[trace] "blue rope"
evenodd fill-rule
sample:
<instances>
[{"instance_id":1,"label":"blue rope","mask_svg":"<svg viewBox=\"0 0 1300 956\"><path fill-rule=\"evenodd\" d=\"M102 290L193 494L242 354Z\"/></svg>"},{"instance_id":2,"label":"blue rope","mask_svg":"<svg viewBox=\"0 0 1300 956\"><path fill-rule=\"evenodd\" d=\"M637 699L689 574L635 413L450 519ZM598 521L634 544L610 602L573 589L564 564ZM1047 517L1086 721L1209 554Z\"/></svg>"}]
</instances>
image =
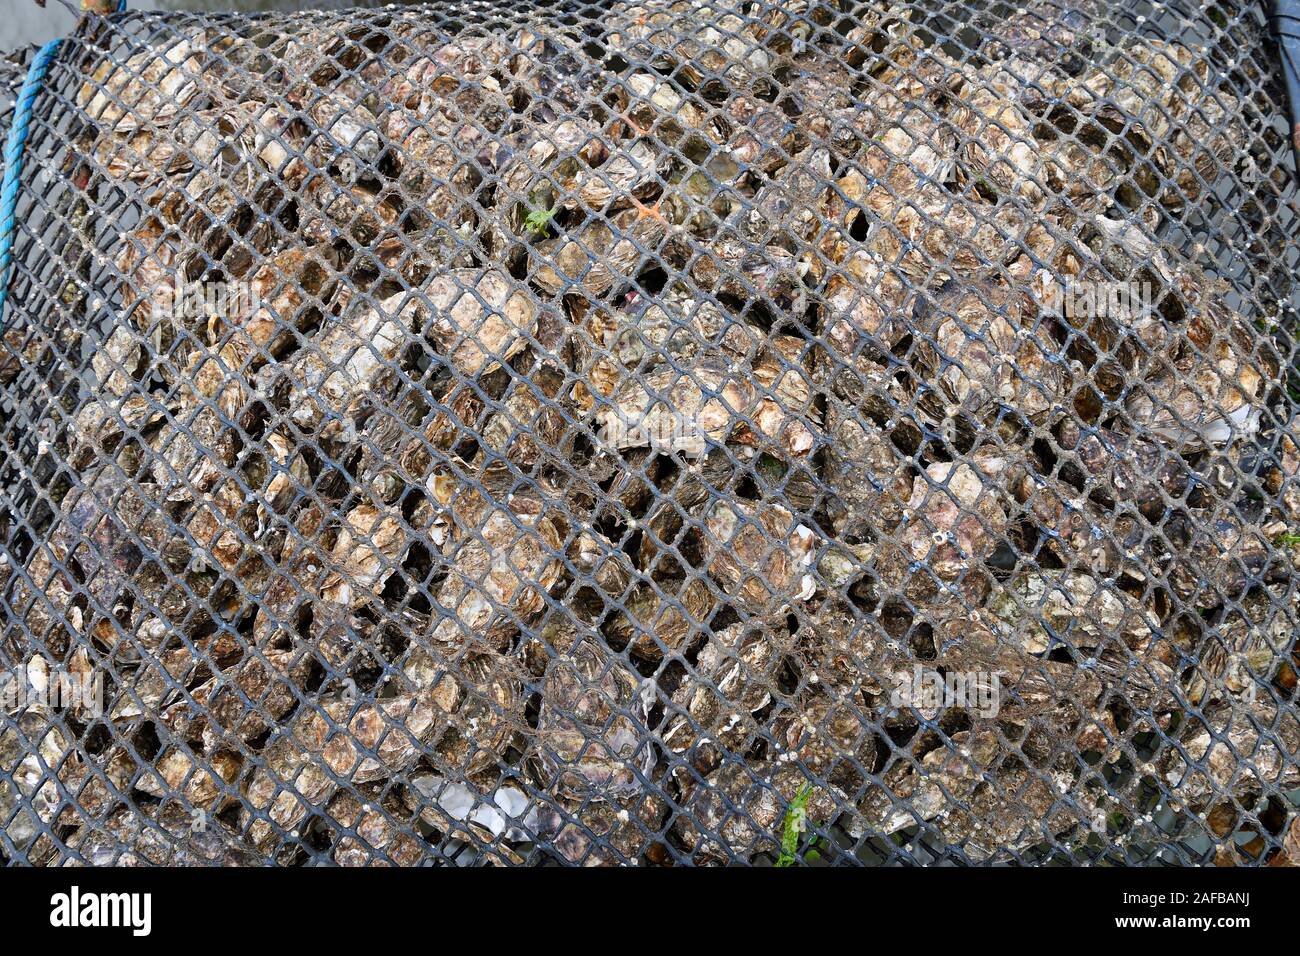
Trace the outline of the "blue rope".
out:
<instances>
[{"instance_id":1,"label":"blue rope","mask_svg":"<svg viewBox=\"0 0 1300 956\"><path fill-rule=\"evenodd\" d=\"M4 315L8 297L16 229L16 209L20 191L25 148L36 98L62 43L60 38L45 44L38 52L32 63L14 106L12 122L5 144L3 181L0 185L0 333L4 328ZM120 14L127 9L127 0L118 0L117 10Z\"/></svg>"},{"instance_id":2,"label":"blue rope","mask_svg":"<svg viewBox=\"0 0 1300 956\"><path fill-rule=\"evenodd\" d=\"M0 187L0 332L4 326L4 313L9 291L16 223L15 219L24 154L34 103L54 58L63 40L53 40L42 47L31 64L26 78L14 106L14 114L5 147L3 183Z\"/></svg>"}]
</instances>

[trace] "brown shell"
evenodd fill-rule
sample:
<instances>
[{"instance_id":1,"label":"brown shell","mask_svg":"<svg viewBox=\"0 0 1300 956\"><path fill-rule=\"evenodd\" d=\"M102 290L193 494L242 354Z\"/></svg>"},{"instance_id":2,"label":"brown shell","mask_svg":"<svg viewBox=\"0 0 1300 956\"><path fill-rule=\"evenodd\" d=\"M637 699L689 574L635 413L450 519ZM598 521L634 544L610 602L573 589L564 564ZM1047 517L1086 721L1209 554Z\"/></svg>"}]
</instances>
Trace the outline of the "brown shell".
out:
<instances>
[{"instance_id":1,"label":"brown shell","mask_svg":"<svg viewBox=\"0 0 1300 956\"><path fill-rule=\"evenodd\" d=\"M470 776L495 765L504 759L510 747L517 745L531 732L525 718L520 668L512 659L492 653L471 653L456 662L461 690L460 701L450 727L439 743L435 763L448 769L448 773Z\"/></svg>"},{"instance_id":2,"label":"brown shell","mask_svg":"<svg viewBox=\"0 0 1300 956\"><path fill-rule=\"evenodd\" d=\"M644 659L656 661L672 655L693 643L699 635L707 630L707 623L716 604L713 592L706 582L697 577L692 577L683 582L666 580L638 585L627 592L624 601L626 609L607 625L605 632L613 642L629 642L630 650Z\"/></svg>"},{"instance_id":3,"label":"brown shell","mask_svg":"<svg viewBox=\"0 0 1300 956\"><path fill-rule=\"evenodd\" d=\"M0 732L0 824L7 849L35 862L420 864L433 857L517 864L532 852L569 864L760 861L777 855L793 804L864 851L919 838L971 861L1095 846L1080 824L1118 813L1136 831L1128 788L1159 783L1227 839L1247 803L1296 787L1300 727L1278 702L1297 682L1289 584L1300 562L1300 448L1282 423L1288 362L1249 285L1218 278L1214 249L1175 250L1204 191L1232 172L1268 207L1285 185L1233 95L1263 78L1252 64L1143 34L1104 47L1100 0L972 18L967 57L898 10L712 0L615 0L597 17L461 27L389 11L369 25L315 17L248 39L193 25L87 62L64 195L47 212L89 236L96 204L121 192L138 206L108 264L59 245L77 275L109 265L108 284L59 280L54 305L87 321L33 322L2 334L0 380L19 413L5 445L21 487L2 514L0 655L47 682L52 668L107 676L105 738L90 707L28 708ZM901 692L915 671L997 678L996 712ZM1112 281L1150 284L1152 303L1100 315L1060 290ZM248 283L253 300L230 309L176 309L175 293L215 281ZM213 814L202 837L172 797Z\"/></svg>"},{"instance_id":4,"label":"brown shell","mask_svg":"<svg viewBox=\"0 0 1300 956\"><path fill-rule=\"evenodd\" d=\"M441 356L464 375L471 376L491 370L520 351L537 327L537 307L532 297L507 275L497 271L456 270L432 278L422 291L435 309L426 332Z\"/></svg>"},{"instance_id":5,"label":"brown shell","mask_svg":"<svg viewBox=\"0 0 1300 956\"><path fill-rule=\"evenodd\" d=\"M501 643L503 634L538 617L545 606L545 592L559 580L562 535L557 519L545 513L542 501L515 495L506 506L493 508L479 522L467 524L475 530L448 555L451 567L436 596L437 604L449 613L434 628L429 638L437 645L494 647Z\"/></svg>"},{"instance_id":6,"label":"brown shell","mask_svg":"<svg viewBox=\"0 0 1300 956\"><path fill-rule=\"evenodd\" d=\"M538 815L537 826L538 836L549 841L561 858L569 864L587 866L634 866L650 856L661 862L666 851L654 841L662 829L668 807L664 800L651 794L629 809L606 803L584 803L572 807L562 804L542 809Z\"/></svg>"},{"instance_id":7,"label":"brown shell","mask_svg":"<svg viewBox=\"0 0 1300 956\"><path fill-rule=\"evenodd\" d=\"M792 702L790 708L773 719L771 734L777 743L776 759L797 760L803 768L850 791L859 787L874 767L876 748L874 729L860 700L854 700L852 695L822 692L809 692Z\"/></svg>"},{"instance_id":8,"label":"brown shell","mask_svg":"<svg viewBox=\"0 0 1300 956\"><path fill-rule=\"evenodd\" d=\"M409 545L411 535L399 513L367 504L357 506L345 516L333 549L327 560L330 569L321 586L321 596L326 600L353 607L367 596L378 593L384 582L395 569Z\"/></svg>"},{"instance_id":9,"label":"brown shell","mask_svg":"<svg viewBox=\"0 0 1300 956\"><path fill-rule=\"evenodd\" d=\"M1145 647L1153 638L1157 618L1151 610L1111 583L1077 571L1053 572L1040 571L1014 579L1007 587L998 589L989 599L989 609L1005 624L1018 645L1028 652L1041 652L1051 645L1051 634L1072 646L1085 649L1099 647L1113 635L1121 637L1130 648Z\"/></svg>"},{"instance_id":10,"label":"brown shell","mask_svg":"<svg viewBox=\"0 0 1300 956\"><path fill-rule=\"evenodd\" d=\"M632 277L636 267L646 253L653 254L667 234L668 222L663 213L655 207L638 206L615 214L608 219L598 218L591 221L572 238L561 236L544 240L533 247L529 278L549 295L580 293L591 298L603 296L617 284Z\"/></svg>"},{"instance_id":11,"label":"brown shell","mask_svg":"<svg viewBox=\"0 0 1300 956\"><path fill-rule=\"evenodd\" d=\"M919 595L932 594L939 588L954 588L972 605L980 603L988 583L982 563L994 553L1006 529L1007 515L1001 478L1008 461L995 449L978 449L971 463L944 462L933 464L914 480L907 508L908 519L894 539L884 543L877 564L881 577L889 588Z\"/></svg>"},{"instance_id":12,"label":"brown shell","mask_svg":"<svg viewBox=\"0 0 1300 956\"><path fill-rule=\"evenodd\" d=\"M222 821L209 815L207 824L199 829L194 826L195 818L178 802L169 802L160 806L116 809L103 822L82 827L68 839L68 849L78 856L68 858L96 866L264 866L269 862L263 854Z\"/></svg>"},{"instance_id":13,"label":"brown shell","mask_svg":"<svg viewBox=\"0 0 1300 956\"><path fill-rule=\"evenodd\" d=\"M78 96L78 105L100 126L121 133L128 133L147 126L166 126L192 101L208 87L208 78L204 70L204 37L201 30L189 34L169 35L167 40L140 50L119 66L106 59L97 66L93 75L82 87Z\"/></svg>"},{"instance_id":14,"label":"brown shell","mask_svg":"<svg viewBox=\"0 0 1300 956\"><path fill-rule=\"evenodd\" d=\"M538 750L558 793L572 797L589 797L597 801L635 794L642 788L638 774L649 774L656 760L646 727L647 702L642 693L642 682L591 638L585 638L569 653L555 658L547 669L542 690L543 703L537 734Z\"/></svg>"},{"instance_id":15,"label":"brown shell","mask_svg":"<svg viewBox=\"0 0 1300 956\"><path fill-rule=\"evenodd\" d=\"M1061 360L1054 358L1055 346L1042 340L1043 331L1035 327L1034 315L1026 309L1025 297L1008 295L1006 290L989 285L949 281L931 297L919 300L915 312L917 333L924 336L919 362L925 367L921 377L929 387L918 406L937 424L965 414L980 422L990 421L1000 408L1010 408L1031 421L1039 421L1060 402L1066 381Z\"/></svg>"},{"instance_id":16,"label":"brown shell","mask_svg":"<svg viewBox=\"0 0 1300 956\"><path fill-rule=\"evenodd\" d=\"M650 62L667 74L674 73L691 86L704 82L705 75L721 77L729 88L746 88L765 75L772 65L771 57L762 43L763 35L754 22L733 12L701 14L701 10L685 0L648 0L640 3L619 3L606 23L606 41L619 49L627 50L629 57Z\"/></svg>"},{"instance_id":17,"label":"brown shell","mask_svg":"<svg viewBox=\"0 0 1300 956\"><path fill-rule=\"evenodd\" d=\"M417 297L399 293L375 305L357 301L350 304L341 317L330 325L323 336L309 348L297 353L284 373L289 381L291 417L298 426L309 431L322 430L325 436L346 436L355 426L355 419L360 411L384 392L395 376L392 363L411 342L413 330L421 328L428 310Z\"/></svg>"},{"instance_id":18,"label":"brown shell","mask_svg":"<svg viewBox=\"0 0 1300 956\"><path fill-rule=\"evenodd\" d=\"M834 490L836 497L831 509L832 529L838 539L854 541L872 540L880 533L889 534L898 526L912 493L912 468L885 432L855 410L838 401L831 401L828 410L828 432L827 465L824 472L826 484Z\"/></svg>"},{"instance_id":19,"label":"brown shell","mask_svg":"<svg viewBox=\"0 0 1300 956\"><path fill-rule=\"evenodd\" d=\"M781 505L735 501L730 503L718 502L706 516L708 570L727 598L755 613L765 613L812 596L816 583L809 572L817 539L815 533Z\"/></svg>"},{"instance_id":20,"label":"brown shell","mask_svg":"<svg viewBox=\"0 0 1300 956\"><path fill-rule=\"evenodd\" d=\"M363 802L352 792L340 792L334 796L326 810L326 817L344 831L356 832L357 836L341 835L333 850L333 861L340 866L365 866L386 865L415 866L428 856L428 847L411 834L398 828L409 823L397 810L392 800L387 800L381 805Z\"/></svg>"},{"instance_id":21,"label":"brown shell","mask_svg":"<svg viewBox=\"0 0 1300 956\"><path fill-rule=\"evenodd\" d=\"M771 689L779 659L779 648L772 634L765 628L750 628L737 624L709 635L694 664L693 672L673 694L672 704L684 712L670 719L662 735L666 746L675 753L683 754L713 743L734 752L743 752L745 743L760 731L753 715L772 702Z\"/></svg>"}]
</instances>

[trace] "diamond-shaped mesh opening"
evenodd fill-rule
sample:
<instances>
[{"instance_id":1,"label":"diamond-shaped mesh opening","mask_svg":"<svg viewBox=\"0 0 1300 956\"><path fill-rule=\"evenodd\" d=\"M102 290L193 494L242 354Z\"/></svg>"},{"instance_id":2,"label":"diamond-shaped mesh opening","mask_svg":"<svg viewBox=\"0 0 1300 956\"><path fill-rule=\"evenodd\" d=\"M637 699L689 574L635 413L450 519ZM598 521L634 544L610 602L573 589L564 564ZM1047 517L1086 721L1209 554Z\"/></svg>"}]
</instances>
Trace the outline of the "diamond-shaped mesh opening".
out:
<instances>
[{"instance_id":1,"label":"diamond-shaped mesh opening","mask_svg":"<svg viewBox=\"0 0 1300 956\"><path fill-rule=\"evenodd\" d=\"M33 119L0 361L0 663L0 856L11 862L353 864L851 862L1274 862L1300 847L1295 569L1300 559L1300 448L1295 431L1295 173L1278 48L1261 4L654 1L475 5L261 16L133 14L84 21L55 60Z\"/></svg>"}]
</instances>

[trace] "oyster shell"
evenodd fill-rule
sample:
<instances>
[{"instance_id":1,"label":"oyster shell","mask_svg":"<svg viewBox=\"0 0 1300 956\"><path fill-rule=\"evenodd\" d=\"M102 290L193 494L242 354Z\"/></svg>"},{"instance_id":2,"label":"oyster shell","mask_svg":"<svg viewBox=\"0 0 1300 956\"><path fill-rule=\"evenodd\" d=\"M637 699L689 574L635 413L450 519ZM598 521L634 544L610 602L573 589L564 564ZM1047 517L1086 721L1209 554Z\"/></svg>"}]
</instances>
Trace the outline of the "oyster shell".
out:
<instances>
[{"instance_id":1,"label":"oyster shell","mask_svg":"<svg viewBox=\"0 0 1300 956\"><path fill-rule=\"evenodd\" d=\"M672 705L679 713L670 719L661 736L667 748L694 761L700 748L719 747L732 752L743 752L746 742L758 737L760 725L755 715L772 701L771 688L779 662L780 645L766 628L751 628L736 624L708 636L694 666L694 671L672 695Z\"/></svg>"},{"instance_id":2,"label":"oyster shell","mask_svg":"<svg viewBox=\"0 0 1300 956\"><path fill-rule=\"evenodd\" d=\"M436 605L445 611L427 635L430 648L451 647L496 648L509 643L515 630L538 618L546 605L546 593L560 578L563 534L558 519L546 512L544 501L520 494L484 513L456 517L466 523L466 537L449 551L450 570L435 594ZM429 651L420 647L407 667L408 677L420 670Z\"/></svg>"},{"instance_id":3,"label":"oyster shell","mask_svg":"<svg viewBox=\"0 0 1300 956\"><path fill-rule=\"evenodd\" d=\"M725 596L748 611L761 615L795 602L807 600L815 592L816 582L810 571L817 538L814 532L789 511L779 505L735 501L728 503L719 502L706 516L708 570Z\"/></svg>"},{"instance_id":4,"label":"oyster shell","mask_svg":"<svg viewBox=\"0 0 1300 956\"><path fill-rule=\"evenodd\" d=\"M532 247L530 280L550 296L581 294L589 298L600 298L616 286L633 278L648 259L652 260L668 232L670 222L659 208L642 206L591 220L571 238L560 236L544 240Z\"/></svg>"},{"instance_id":5,"label":"oyster shell","mask_svg":"<svg viewBox=\"0 0 1300 956\"><path fill-rule=\"evenodd\" d=\"M941 591L955 593L972 606L980 604L989 584L984 564L999 547L1007 522L1005 491L999 479L1008 468L1008 461L998 449L980 448L971 456L971 462L942 462L931 465L913 481L904 524L893 540L885 541L876 562L882 581L891 589L920 597Z\"/></svg>"},{"instance_id":6,"label":"oyster shell","mask_svg":"<svg viewBox=\"0 0 1300 956\"><path fill-rule=\"evenodd\" d=\"M598 406L595 417L603 443L617 449L644 447L697 459L715 444L735 443L772 451L785 460L806 456L815 446L816 414L812 406L808 373L804 370L799 347L793 340L779 339L746 369L727 351L702 355L687 368L661 367L625 380L613 393L609 403Z\"/></svg>"},{"instance_id":7,"label":"oyster shell","mask_svg":"<svg viewBox=\"0 0 1300 956\"><path fill-rule=\"evenodd\" d=\"M625 601L626 610L605 626L605 633L613 641L626 642L633 653L646 660L660 660L666 655L671 656L689 646L707 627L707 621L716 604L714 596L708 585L698 577L691 577L683 582L665 580L650 584L638 585L627 591Z\"/></svg>"},{"instance_id":8,"label":"oyster shell","mask_svg":"<svg viewBox=\"0 0 1300 956\"><path fill-rule=\"evenodd\" d=\"M185 35L173 36L133 53L120 68L107 59L98 65L78 94L78 105L100 126L119 133L130 133L145 126L168 126L207 86L204 52L206 42L201 30Z\"/></svg>"},{"instance_id":9,"label":"oyster shell","mask_svg":"<svg viewBox=\"0 0 1300 956\"><path fill-rule=\"evenodd\" d=\"M579 804L572 808L562 805L545 808L539 812L536 831L539 837L546 840L566 863L585 866L636 865L646 858L662 860L665 850L654 841L661 831L668 807L661 798L650 795L627 808L606 803Z\"/></svg>"},{"instance_id":10,"label":"oyster shell","mask_svg":"<svg viewBox=\"0 0 1300 956\"><path fill-rule=\"evenodd\" d=\"M646 721L654 687L640 679L590 637L585 637L568 653L551 661L543 681L543 704L537 732L537 748L557 793L567 797L605 801L633 795L642 789L641 777L650 774L655 764L655 755Z\"/></svg>"},{"instance_id":11,"label":"oyster shell","mask_svg":"<svg viewBox=\"0 0 1300 956\"><path fill-rule=\"evenodd\" d=\"M538 306L529 294L520 288L504 272L488 271L480 275L473 271L457 270L431 279L422 292L434 309L426 333L438 350L460 373L471 376L491 370L520 351L536 328Z\"/></svg>"},{"instance_id":12,"label":"oyster shell","mask_svg":"<svg viewBox=\"0 0 1300 956\"><path fill-rule=\"evenodd\" d=\"M1112 584L1083 572L1069 571L1052 573L1041 571L1014 579L990 597L988 607L1027 653L1042 653L1059 640L1082 650L1098 647L1112 636L1118 636L1131 648L1143 647L1153 640L1159 619L1152 611Z\"/></svg>"},{"instance_id":13,"label":"oyster shell","mask_svg":"<svg viewBox=\"0 0 1300 956\"><path fill-rule=\"evenodd\" d=\"M721 4L705 13L684 0L639 0L639 2L616 4L606 24L606 42L630 60L648 62L692 87L715 77L730 87L747 88L770 69L771 57L762 42L765 32L754 20L742 15L739 5L728 2Z\"/></svg>"},{"instance_id":14,"label":"oyster shell","mask_svg":"<svg viewBox=\"0 0 1300 956\"><path fill-rule=\"evenodd\" d=\"M346 437L363 408L385 392L395 378L394 360L411 343L413 332L421 327L428 310L418 298L399 293L373 305L355 301L314 346L299 353L284 372L289 382L291 417L300 428L323 437Z\"/></svg>"},{"instance_id":15,"label":"oyster shell","mask_svg":"<svg viewBox=\"0 0 1300 956\"><path fill-rule=\"evenodd\" d=\"M118 808L101 824L91 824L80 829L67 841L73 859L92 866L262 866L268 862L264 854L255 849L225 824L215 820L200 828L195 828L193 816L180 805L170 802L160 807Z\"/></svg>"},{"instance_id":16,"label":"oyster shell","mask_svg":"<svg viewBox=\"0 0 1300 956\"><path fill-rule=\"evenodd\" d=\"M1055 346L1044 340L1023 300L991 285L950 281L938 289L933 297L919 299L914 311L916 334L925 336L918 361L924 366L920 379L928 384L917 406L935 424L964 417L988 425L1001 409L1010 409L1032 421L1041 421L1059 403L1067 381Z\"/></svg>"}]
</instances>

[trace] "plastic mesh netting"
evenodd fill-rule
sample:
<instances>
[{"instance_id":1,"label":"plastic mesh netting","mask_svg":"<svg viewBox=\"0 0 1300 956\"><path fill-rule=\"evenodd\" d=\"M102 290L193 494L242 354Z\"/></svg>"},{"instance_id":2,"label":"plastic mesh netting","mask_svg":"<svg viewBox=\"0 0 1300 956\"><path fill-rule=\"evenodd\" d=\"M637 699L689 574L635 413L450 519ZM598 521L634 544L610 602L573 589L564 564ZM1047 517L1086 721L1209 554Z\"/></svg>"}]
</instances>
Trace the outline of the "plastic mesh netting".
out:
<instances>
[{"instance_id":1,"label":"plastic mesh netting","mask_svg":"<svg viewBox=\"0 0 1300 956\"><path fill-rule=\"evenodd\" d=\"M296 15L135 14L83 21L56 60L33 123L0 364L0 858L34 864L169 863L1272 862L1300 857L1295 573L1300 533L1293 296L1295 177L1281 68L1270 22L1257 3L900 3L650 0L592 5L507 2Z\"/></svg>"}]
</instances>

